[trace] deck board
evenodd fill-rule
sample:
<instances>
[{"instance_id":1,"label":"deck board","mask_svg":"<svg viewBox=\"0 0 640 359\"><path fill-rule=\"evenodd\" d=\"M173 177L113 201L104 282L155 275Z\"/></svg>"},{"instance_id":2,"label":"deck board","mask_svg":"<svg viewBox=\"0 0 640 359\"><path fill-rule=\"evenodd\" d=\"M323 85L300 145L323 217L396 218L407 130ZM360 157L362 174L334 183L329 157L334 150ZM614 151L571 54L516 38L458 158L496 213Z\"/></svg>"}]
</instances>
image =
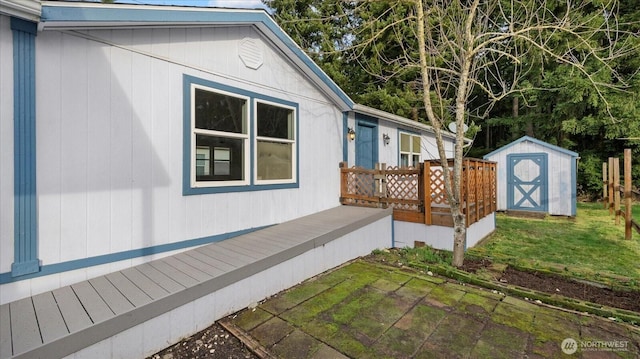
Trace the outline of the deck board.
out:
<instances>
[{"instance_id":1,"label":"deck board","mask_svg":"<svg viewBox=\"0 0 640 359\"><path fill-rule=\"evenodd\" d=\"M100 296L89 282L86 281L75 284L71 286L73 290L79 299L94 324L105 320L113 316L114 313Z\"/></svg>"},{"instance_id":2,"label":"deck board","mask_svg":"<svg viewBox=\"0 0 640 359\"><path fill-rule=\"evenodd\" d=\"M146 276L135 267L120 271L125 276L146 294L154 300L165 296L170 293L161 286L148 277Z\"/></svg>"},{"instance_id":3,"label":"deck board","mask_svg":"<svg viewBox=\"0 0 640 359\"><path fill-rule=\"evenodd\" d=\"M184 273L172 266L167 263L164 259L162 260L156 261L149 263L149 265L174 281L180 284L186 288L198 284L197 280Z\"/></svg>"},{"instance_id":4,"label":"deck board","mask_svg":"<svg viewBox=\"0 0 640 359\"><path fill-rule=\"evenodd\" d=\"M153 299L139 288L132 282L120 272L116 272L107 275L106 277L111 284L120 291L125 298L132 304L136 307L141 306L151 301Z\"/></svg>"},{"instance_id":5,"label":"deck board","mask_svg":"<svg viewBox=\"0 0 640 359\"><path fill-rule=\"evenodd\" d=\"M169 293L174 293L184 289L186 285L181 284L166 274L154 267L148 263L145 263L134 268L136 269L145 276L161 287Z\"/></svg>"},{"instance_id":6,"label":"deck board","mask_svg":"<svg viewBox=\"0 0 640 359\"><path fill-rule=\"evenodd\" d=\"M43 342L49 342L69 333L69 331L60 311L52 292L46 292L33 297L33 303Z\"/></svg>"},{"instance_id":7,"label":"deck board","mask_svg":"<svg viewBox=\"0 0 640 359\"><path fill-rule=\"evenodd\" d=\"M13 347L14 353L21 353L40 345L43 344L31 297L10 303L11 320L10 320L12 328Z\"/></svg>"},{"instance_id":8,"label":"deck board","mask_svg":"<svg viewBox=\"0 0 640 359\"><path fill-rule=\"evenodd\" d=\"M12 354L12 335L10 321L10 311L9 304L0 305L0 358L9 358Z\"/></svg>"},{"instance_id":9,"label":"deck board","mask_svg":"<svg viewBox=\"0 0 640 359\"><path fill-rule=\"evenodd\" d=\"M90 279L89 281L96 291L113 312L117 315L124 313L134 308L134 305L111 283L105 276Z\"/></svg>"},{"instance_id":10,"label":"deck board","mask_svg":"<svg viewBox=\"0 0 640 359\"><path fill-rule=\"evenodd\" d=\"M76 332L91 325L92 323L91 319L86 312L78 298L71 288L72 287L63 287L52 291L61 313L69 330L71 333Z\"/></svg>"},{"instance_id":11,"label":"deck board","mask_svg":"<svg viewBox=\"0 0 640 359\"><path fill-rule=\"evenodd\" d=\"M136 266L0 306L0 359L10 358L13 354L22 357L61 357L103 340L194 300L284 262L359 228L385 217L391 218L392 212L387 210L340 207L332 209L218 242L212 243Z\"/></svg>"}]
</instances>

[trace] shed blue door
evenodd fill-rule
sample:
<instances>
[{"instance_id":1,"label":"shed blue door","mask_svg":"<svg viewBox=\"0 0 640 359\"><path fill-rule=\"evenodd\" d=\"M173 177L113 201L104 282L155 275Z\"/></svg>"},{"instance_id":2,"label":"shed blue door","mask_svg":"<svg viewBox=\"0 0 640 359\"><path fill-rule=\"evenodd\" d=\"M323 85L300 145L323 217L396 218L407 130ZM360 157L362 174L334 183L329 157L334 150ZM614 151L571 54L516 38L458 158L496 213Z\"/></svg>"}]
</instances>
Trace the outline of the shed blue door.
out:
<instances>
[{"instance_id":1,"label":"shed blue door","mask_svg":"<svg viewBox=\"0 0 640 359\"><path fill-rule=\"evenodd\" d=\"M358 121L356 128L356 166L363 167L369 169L373 169L377 160L377 142L376 144L377 125L363 121Z\"/></svg>"},{"instance_id":2,"label":"shed blue door","mask_svg":"<svg viewBox=\"0 0 640 359\"><path fill-rule=\"evenodd\" d=\"M548 188L547 153L530 153L528 154L511 154L507 156L507 209L548 212Z\"/></svg>"}]
</instances>

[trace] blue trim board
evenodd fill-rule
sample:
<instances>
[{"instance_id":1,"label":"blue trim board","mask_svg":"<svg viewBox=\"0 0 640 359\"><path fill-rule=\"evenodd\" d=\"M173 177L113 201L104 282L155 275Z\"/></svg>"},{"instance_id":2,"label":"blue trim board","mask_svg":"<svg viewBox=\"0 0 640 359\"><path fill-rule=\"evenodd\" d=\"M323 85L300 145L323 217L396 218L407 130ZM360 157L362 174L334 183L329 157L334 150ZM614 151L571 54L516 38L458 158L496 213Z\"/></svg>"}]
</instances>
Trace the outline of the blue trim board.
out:
<instances>
[{"instance_id":1,"label":"blue trim board","mask_svg":"<svg viewBox=\"0 0 640 359\"><path fill-rule=\"evenodd\" d=\"M183 195L194 195L220 193L254 191L299 188L300 175L299 170L299 150L300 146L299 129L299 105L296 103L272 97L199 78L185 74L183 77ZM254 143L256 139L256 135L253 130L249 130L250 156L249 184L236 186L204 187L191 187L191 154L192 150L191 137L191 85L193 84L204 86L214 89L249 97L249 121L248 125L250 129L254 129L254 110L253 106L254 100L262 100L285 105L294 108L296 113L295 123L296 135L296 181L291 183L279 184L256 184L254 177Z\"/></svg>"},{"instance_id":2,"label":"blue trim board","mask_svg":"<svg viewBox=\"0 0 640 359\"><path fill-rule=\"evenodd\" d=\"M199 238L149 247L108 254L42 266L40 272L24 275L17 278L10 273L0 273L0 284L5 284L22 280L40 277L94 266L156 254L165 252L203 245L221 241L234 237L249 233L269 227L270 226L263 226L254 228Z\"/></svg>"},{"instance_id":3,"label":"blue trim board","mask_svg":"<svg viewBox=\"0 0 640 359\"><path fill-rule=\"evenodd\" d=\"M13 35L13 76L14 86L13 91L14 133L14 261L11 266L11 276L21 276L26 274L38 272L40 268L38 257L37 187L36 180L36 115L35 88L36 84L35 73L35 40L37 24L16 18L11 18L11 27Z\"/></svg>"},{"instance_id":4,"label":"blue trim board","mask_svg":"<svg viewBox=\"0 0 640 359\"><path fill-rule=\"evenodd\" d=\"M237 24L254 24L270 32L314 74L347 106L351 109L354 103L317 64L306 55L294 41L290 38L264 10L255 10L203 8L194 9L175 7L168 7L164 9L157 7L136 8L136 5L128 6L111 7L107 5L97 6L93 4L84 6L76 4L70 5L53 5L43 4L42 9L41 21L45 23L50 22L63 22L109 23L119 25L130 23L142 24L147 23L153 23L178 25Z\"/></svg>"},{"instance_id":5,"label":"blue trim board","mask_svg":"<svg viewBox=\"0 0 640 359\"><path fill-rule=\"evenodd\" d=\"M572 158L571 161L571 215L576 217L577 213L577 158Z\"/></svg>"}]
</instances>

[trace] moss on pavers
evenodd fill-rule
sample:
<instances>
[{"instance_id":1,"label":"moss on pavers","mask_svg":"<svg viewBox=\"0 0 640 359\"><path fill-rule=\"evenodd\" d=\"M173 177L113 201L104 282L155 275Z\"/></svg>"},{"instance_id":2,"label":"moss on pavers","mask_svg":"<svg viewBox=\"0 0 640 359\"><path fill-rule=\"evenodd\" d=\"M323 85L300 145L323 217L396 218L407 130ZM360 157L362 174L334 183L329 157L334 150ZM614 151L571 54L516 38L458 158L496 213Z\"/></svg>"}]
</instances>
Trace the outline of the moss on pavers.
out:
<instances>
[{"instance_id":1,"label":"moss on pavers","mask_svg":"<svg viewBox=\"0 0 640 359\"><path fill-rule=\"evenodd\" d=\"M390 293L380 299L375 307L370 310L364 310L347 325L355 330L355 331L364 335L373 342L382 335L385 331L405 314L413 306L413 302L408 301L404 298L396 295L394 293Z\"/></svg>"},{"instance_id":2,"label":"moss on pavers","mask_svg":"<svg viewBox=\"0 0 640 359\"><path fill-rule=\"evenodd\" d=\"M358 340L353 334L345 330L340 330L332 337L327 340L326 343L340 352L351 358L376 358L375 352L370 345L365 344Z\"/></svg>"},{"instance_id":3,"label":"moss on pavers","mask_svg":"<svg viewBox=\"0 0 640 359\"><path fill-rule=\"evenodd\" d=\"M383 334L374 347L378 353L383 353L393 358L404 358L409 357L418 350L421 345L432 333L447 313L444 310L422 305L416 305Z\"/></svg>"},{"instance_id":4,"label":"moss on pavers","mask_svg":"<svg viewBox=\"0 0 640 359\"><path fill-rule=\"evenodd\" d=\"M310 281L301 286L297 286L277 296L275 296L259 306L269 312L274 314L278 314L295 306L305 301L330 288L328 284L316 281Z\"/></svg>"},{"instance_id":5,"label":"moss on pavers","mask_svg":"<svg viewBox=\"0 0 640 359\"><path fill-rule=\"evenodd\" d=\"M321 342L307 334L297 329L291 333L280 341L271 347L269 350L281 358L296 358L303 359L312 357L319 348L321 344Z\"/></svg>"},{"instance_id":6,"label":"moss on pavers","mask_svg":"<svg viewBox=\"0 0 640 359\"><path fill-rule=\"evenodd\" d=\"M346 324L352 322L354 318L360 314L360 312L367 312L374 307L378 307L378 303L389 293L372 288L363 288L363 289L353 292L350 296L340 303L337 304L326 313L332 318L332 320L340 324Z\"/></svg>"},{"instance_id":7,"label":"moss on pavers","mask_svg":"<svg viewBox=\"0 0 640 359\"><path fill-rule=\"evenodd\" d=\"M432 304L436 304L441 303L447 306L453 306L467 293L460 289L462 287L457 285L449 283L445 283L437 286L431 290L425 300Z\"/></svg>"},{"instance_id":8,"label":"moss on pavers","mask_svg":"<svg viewBox=\"0 0 640 359\"><path fill-rule=\"evenodd\" d=\"M528 333L515 328L500 324L489 322L482 331L476 345L471 352L470 357L475 358L503 358L507 359L523 357L527 347L528 337Z\"/></svg>"},{"instance_id":9,"label":"moss on pavers","mask_svg":"<svg viewBox=\"0 0 640 359\"><path fill-rule=\"evenodd\" d=\"M407 298L409 300L417 300L422 298L426 295L438 285L431 282L416 278L413 278L407 282L400 288L396 292L397 295Z\"/></svg>"},{"instance_id":10,"label":"moss on pavers","mask_svg":"<svg viewBox=\"0 0 640 359\"><path fill-rule=\"evenodd\" d=\"M255 328L249 332L260 344L267 348L278 342L295 330L295 328L287 322L277 317L273 317L264 323Z\"/></svg>"},{"instance_id":11,"label":"moss on pavers","mask_svg":"<svg viewBox=\"0 0 640 359\"><path fill-rule=\"evenodd\" d=\"M485 296L469 292L467 292L458 302L456 306L459 310L465 313L476 315L480 317L488 317L497 305L499 301Z\"/></svg>"},{"instance_id":12,"label":"moss on pavers","mask_svg":"<svg viewBox=\"0 0 640 359\"><path fill-rule=\"evenodd\" d=\"M533 324L533 320L535 311L535 305L533 309L528 309L524 307L518 306L503 302L499 302L491 316L491 320L497 323L505 325L529 332Z\"/></svg>"},{"instance_id":13,"label":"moss on pavers","mask_svg":"<svg viewBox=\"0 0 640 359\"><path fill-rule=\"evenodd\" d=\"M248 308L238 314L234 320L234 324L245 331L249 331L273 317L273 315L266 311L259 308L251 309Z\"/></svg>"},{"instance_id":14,"label":"moss on pavers","mask_svg":"<svg viewBox=\"0 0 640 359\"><path fill-rule=\"evenodd\" d=\"M416 355L415 358L451 358L468 357L478 338L484 326L484 322L478 320L474 317L461 315L456 313L449 313L441 322Z\"/></svg>"},{"instance_id":15,"label":"moss on pavers","mask_svg":"<svg viewBox=\"0 0 640 359\"><path fill-rule=\"evenodd\" d=\"M536 313L533 322L531 326L530 333L534 336L536 341L542 342L551 341L555 342L559 344L566 338L578 338L580 334L580 326L571 321L566 320L560 317L540 313Z\"/></svg>"}]
</instances>

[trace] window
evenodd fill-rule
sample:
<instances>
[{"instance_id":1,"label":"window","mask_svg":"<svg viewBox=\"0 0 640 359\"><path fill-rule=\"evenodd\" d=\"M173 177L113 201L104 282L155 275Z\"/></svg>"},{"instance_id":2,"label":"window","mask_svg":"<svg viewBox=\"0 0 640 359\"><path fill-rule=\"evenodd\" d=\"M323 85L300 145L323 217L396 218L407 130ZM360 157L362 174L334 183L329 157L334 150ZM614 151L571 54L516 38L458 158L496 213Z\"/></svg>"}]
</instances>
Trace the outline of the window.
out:
<instances>
[{"instance_id":1,"label":"window","mask_svg":"<svg viewBox=\"0 0 640 359\"><path fill-rule=\"evenodd\" d=\"M421 138L419 135L415 135L401 132L400 135L400 167L417 167L421 161L420 159L421 155Z\"/></svg>"},{"instance_id":2,"label":"window","mask_svg":"<svg viewBox=\"0 0 640 359\"><path fill-rule=\"evenodd\" d=\"M256 107L256 125L257 129L256 164L257 182L270 181L279 182L292 180L295 169L295 137L294 118L295 114L294 109L290 108L263 102L257 102Z\"/></svg>"},{"instance_id":3,"label":"window","mask_svg":"<svg viewBox=\"0 0 640 359\"><path fill-rule=\"evenodd\" d=\"M190 76L184 75L184 137L183 195L276 189L283 188L298 188L298 172L298 105L295 103Z\"/></svg>"},{"instance_id":4,"label":"window","mask_svg":"<svg viewBox=\"0 0 640 359\"><path fill-rule=\"evenodd\" d=\"M203 186L214 186L236 184L248 184L248 157L249 151L248 114L248 99L201 86L193 85L192 90L192 121L193 125L192 140L195 144L195 150L192 162L193 173L192 185L196 187Z\"/></svg>"}]
</instances>

